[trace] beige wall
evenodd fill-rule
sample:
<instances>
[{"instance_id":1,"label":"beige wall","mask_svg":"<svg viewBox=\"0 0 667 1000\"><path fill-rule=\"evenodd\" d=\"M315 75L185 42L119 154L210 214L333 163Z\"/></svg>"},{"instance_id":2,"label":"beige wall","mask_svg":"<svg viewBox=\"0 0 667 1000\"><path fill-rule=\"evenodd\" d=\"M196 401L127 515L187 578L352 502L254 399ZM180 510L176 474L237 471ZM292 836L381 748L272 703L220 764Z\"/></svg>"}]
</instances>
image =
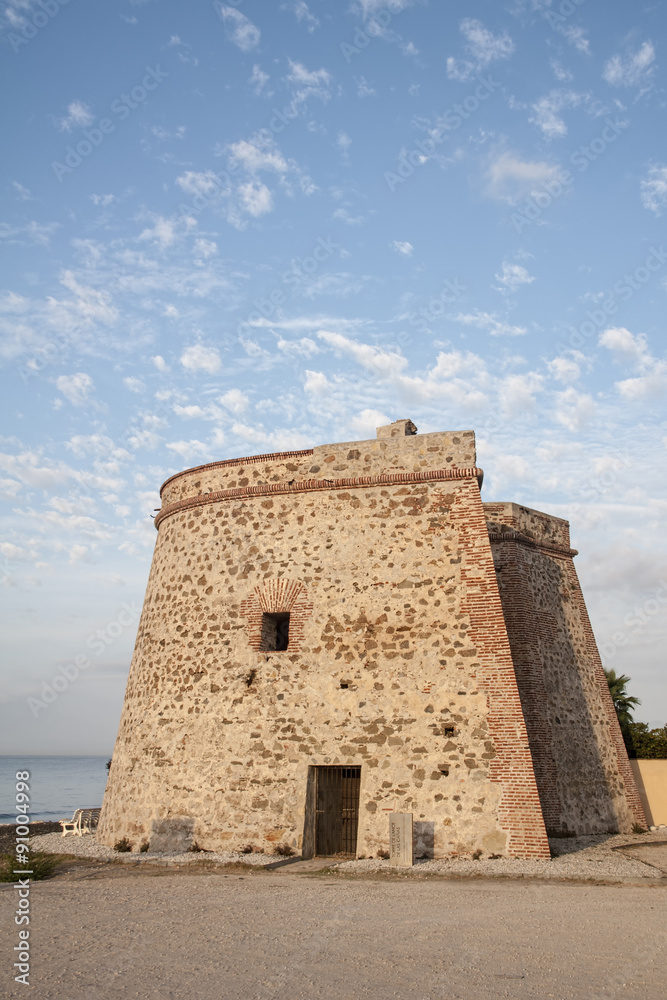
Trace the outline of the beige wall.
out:
<instances>
[{"instance_id":1,"label":"beige wall","mask_svg":"<svg viewBox=\"0 0 667 1000\"><path fill-rule=\"evenodd\" d=\"M636 781L648 824L653 825L667 824L667 759L643 760L632 759L630 762Z\"/></svg>"}]
</instances>

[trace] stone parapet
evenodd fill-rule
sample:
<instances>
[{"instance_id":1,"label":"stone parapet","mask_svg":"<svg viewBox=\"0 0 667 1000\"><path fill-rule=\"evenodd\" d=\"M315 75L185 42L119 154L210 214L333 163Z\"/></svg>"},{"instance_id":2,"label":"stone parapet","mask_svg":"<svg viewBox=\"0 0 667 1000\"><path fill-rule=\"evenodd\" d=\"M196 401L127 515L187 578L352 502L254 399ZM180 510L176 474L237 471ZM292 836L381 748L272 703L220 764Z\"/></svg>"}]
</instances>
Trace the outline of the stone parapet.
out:
<instances>
[{"instance_id":1,"label":"stone parapet","mask_svg":"<svg viewBox=\"0 0 667 1000\"><path fill-rule=\"evenodd\" d=\"M331 478L354 478L404 472L416 472L442 468L470 467L476 464L474 431L461 431L391 437L322 445L311 449L242 458L207 464L180 472L166 480L161 489L162 503L168 505L192 496L271 483Z\"/></svg>"}]
</instances>

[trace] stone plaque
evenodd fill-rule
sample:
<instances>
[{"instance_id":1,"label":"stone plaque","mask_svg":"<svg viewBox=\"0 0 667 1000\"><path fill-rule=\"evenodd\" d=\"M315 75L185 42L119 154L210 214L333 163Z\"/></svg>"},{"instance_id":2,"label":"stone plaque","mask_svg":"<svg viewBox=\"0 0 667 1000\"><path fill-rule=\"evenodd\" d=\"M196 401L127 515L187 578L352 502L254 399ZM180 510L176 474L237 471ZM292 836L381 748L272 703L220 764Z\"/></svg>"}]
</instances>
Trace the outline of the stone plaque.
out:
<instances>
[{"instance_id":1,"label":"stone plaque","mask_svg":"<svg viewBox=\"0 0 667 1000\"><path fill-rule=\"evenodd\" d=\"M393 813L389 815L390 827L390 865L402 867L411 867L413 863L413 817L411 813Z\"/></svg>"}]
</instances>

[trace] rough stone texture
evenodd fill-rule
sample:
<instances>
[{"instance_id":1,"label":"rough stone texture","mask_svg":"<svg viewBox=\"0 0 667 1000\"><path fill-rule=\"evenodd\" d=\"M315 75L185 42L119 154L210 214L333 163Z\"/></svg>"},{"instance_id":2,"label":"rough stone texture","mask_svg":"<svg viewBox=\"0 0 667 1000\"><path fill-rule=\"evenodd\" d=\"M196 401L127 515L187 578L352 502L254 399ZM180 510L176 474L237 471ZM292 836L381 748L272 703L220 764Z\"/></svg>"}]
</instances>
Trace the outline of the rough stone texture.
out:
<instances>
[{"instance_id":1,"label":"rough stone texture","mask_svg":"<svg viewBox=\"0 0 667 1000\"><path fill-rule=\"evenodd\" d=\"M414 423L408 419L393 421L392 424L377 428L377 436L379 439L384 438L391 438L417 434L418 429Z\"/></svg>"},{"instance_id":2,"label":"rough stone texture","mask_svg":"<svg viewBox=\"0 0 667 1000\"><path fill-rule=\"evenodd\" d=\"M194 819L189 816L169 816L171 817L152 820L150 835L150 844L153 852L187 852L193 844Z\"/></svg>"},{"instance_id":3,"label":"rough stone texture","mask_svg":"<svg viewBox=\"0 0 667 1000\"><path fill-rule=\"evenodd\" d=\"M388 815L395 810L415 814L415 854L439 857L476 851L488 856L548 857L548 846L529 745L480 492L481 472L476 467L473 432L380 436L378 440L327 445L308 451L215 463L174 476L162 487L163 506L156 520L159 532L98 833L99 842L111 845L124 834L133 842L151 838L151 825L183 816L194 819L193 837L202 848L230 850L250 843L267 850L284 841L307 855L312 849L308 789L308 770L315 765L362 766L358 854L373 854L388 847ZM622 811L623 788L599 719L597 745L608 769L598 781L595 809L607 818ZM281 652L262 651L262 613L290 614L289 648ZM557 791L571 813L582 796L560 780ZM553 574L542 579L536 566L535 591L561 585ZM563 528L552 525L554 543L564 545ZM589 656L592 633L580 645Z\"/></svg>"},{"instance_id":4,"label":"rough stone texture","mask_svg":"<svg viewBox=\"0 0 667 1000\"><path fill-rule=\"evenodd\" d=\"M574 565L567 522L513 503L484 503L514 665L530 743L544 818L548 831L588 834L631 830L634 822L645 826L645 818L612 703Z\"/></svg>"},{"instance_id":5,"label":"rough stone texture","mask_svg":"<svg viewBox=\"0 0 667 1000\"><path fill-rule=\"evenodd\" d=\"M472 467L475 463L475 440L473 431L411 435L408 442L404 437L322 445L310 450L228 460L202 466L177 474L166 481L161 490L163 509L180 500L213 493L222 490L317 479L324 480L345 475L360 476L444 468L449 466Z\"/></svg>"}]
</instances>

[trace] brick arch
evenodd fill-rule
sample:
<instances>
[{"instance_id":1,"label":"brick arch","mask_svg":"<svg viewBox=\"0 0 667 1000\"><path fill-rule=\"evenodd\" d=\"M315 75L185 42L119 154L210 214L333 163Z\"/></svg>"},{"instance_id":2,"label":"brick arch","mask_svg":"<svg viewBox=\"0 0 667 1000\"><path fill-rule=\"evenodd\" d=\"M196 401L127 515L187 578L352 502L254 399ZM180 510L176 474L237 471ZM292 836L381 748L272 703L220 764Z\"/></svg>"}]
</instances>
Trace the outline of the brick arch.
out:
<instances>
[{"instance_id":1,"label":"brick arch","mask_svg":"<svg viewBox=\"0 0 667 1000\"><path fill-rule=\"evenodd\" d=\"M281 578L267 580L255 587L251 595L241 602L240 614L247 619L246 631L251 649L259 652L262 638L262 614L267 613L290 613L289 638L289 651L297 651L301 648L305 623L313 611L313 604L309 601L305 585L299 581Z\"/></svg>"}]
</instances>

